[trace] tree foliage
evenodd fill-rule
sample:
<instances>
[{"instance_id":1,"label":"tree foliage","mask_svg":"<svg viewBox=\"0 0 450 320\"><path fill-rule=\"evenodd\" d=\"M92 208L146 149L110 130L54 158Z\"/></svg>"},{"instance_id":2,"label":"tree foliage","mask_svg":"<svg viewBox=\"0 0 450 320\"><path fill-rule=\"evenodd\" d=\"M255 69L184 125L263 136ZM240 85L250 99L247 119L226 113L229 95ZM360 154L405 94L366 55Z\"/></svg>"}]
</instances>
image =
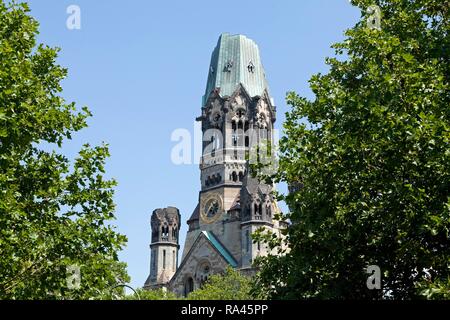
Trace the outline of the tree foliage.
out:
<instances>
[{"instance_id":1,"label":"tree foliage","mask_svg":"<svg viewBox=\"0 0 450 320\"><path fill-rule=\"evenodd\" d=\"M75 160L71 161L59 152L64 140L70 139L73 133L86 127L86 119L91 115L87 108L78 113L74 103L66 103L60 94L62 90L60 84L68 71L56 63L58 50L41 44L36 45L38 23L29 14L28 5L1 1L0 2L0 299L39 299L50 298L67 299L96 297L105 292L118 281L128 281L124 264L119 262L117 253L126 242L125 236L118 234L108 222L114 218L113 188L117 182L104 178L104 163L109 155L107 145L92 147L85 145ZM80 268L81 282L77 277L76 268Z\"/></svg>"},{"instance_id":2,"label":"tree foliage","mask_svg":"<svg viewBox=\"0 0 450 320\"><path fill-rule=\"evenodd\" d=\"M276 182L287 182L292 192L279 198L289 205L292 224L287 233L287 240L291 250L282 257L269 256L260 260L261 273L256 282L256 290L272 298L288 299L305 298L406 299L421 298L449 298L450 280L450 152L449 148L450 104L449 76L450 72L449 2L441 0L352 0L362 10L362 18L355 26L345 32L346 40L334 45L337 56L326 60L330 70L325 74L316 74L309 80L315 98L311 101L291 91L287 96L287 103L292 106L284 126L286 135L280 141L280 171L270 178ZM382 290L369 290L366 285L367 277L366 268L370 265L380 266ZM378 5L381 10L381 29L370 28L367 22L370 5Z\"/></svg>"},{"instance_id":3,"label":"tree foliage","mask_svg":"<svg viewBox=\"0 0 450 320\"><path fill-rule=\"evenodd\" d=\"M246 276L229 266L224 273L211 275L209 279L204 283L202 287L190 293L187 298L189 300L249 300L254 299L250 293L251 287L251 277Z\"/></svg>"},{"instance_id":4,"label":"tree foliage","mask_svg":"<svg viewBox=\"0 0 450 320\"><path fill-rule=\"evenodd\" d=\"M125 299L128 300L176 300L178 299L176 295L172 292L162 288L158 289L154 289L150 290L142 289L137 289L135 293L126 296Z\"/></svg>"}]
</instances>

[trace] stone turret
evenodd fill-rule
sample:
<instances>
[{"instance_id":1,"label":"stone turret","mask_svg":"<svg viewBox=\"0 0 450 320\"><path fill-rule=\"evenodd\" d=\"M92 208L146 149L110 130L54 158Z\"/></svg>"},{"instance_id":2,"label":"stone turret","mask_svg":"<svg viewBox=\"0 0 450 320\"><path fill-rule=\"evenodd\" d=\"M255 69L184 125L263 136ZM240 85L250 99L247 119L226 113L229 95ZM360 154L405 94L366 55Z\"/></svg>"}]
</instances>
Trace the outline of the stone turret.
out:
<instances>
[{"instance_id":1,"label":"stone turret","mask_svg":"<svg viewBox=\"0 0 450 320\"><path fill-rule=\"evenodd\" d=\"M178 209L174 207L166 207L168 208L154 210L151 217L151 243L150 245L151 253L150 274L144 286L152 288L166 286L176 271L178 265L179 233L181 216Z\"/></svg>"}]
</instances>

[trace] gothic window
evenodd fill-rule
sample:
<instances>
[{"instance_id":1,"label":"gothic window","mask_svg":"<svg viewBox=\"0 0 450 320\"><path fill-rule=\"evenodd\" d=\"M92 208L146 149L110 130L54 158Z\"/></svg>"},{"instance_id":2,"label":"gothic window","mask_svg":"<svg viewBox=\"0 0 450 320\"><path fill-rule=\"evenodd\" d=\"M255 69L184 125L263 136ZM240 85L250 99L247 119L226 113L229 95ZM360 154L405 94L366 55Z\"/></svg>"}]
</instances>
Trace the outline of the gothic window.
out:
<instances>
[{"instance_id":1,"label":"gothic window","mask_svg":"<svg viewBox=\"0 0 450 320\"><path fill-rule=\"evenodd\" d=\"M173 252L173 271L176 271L176 253L174 249Z\"/></svg>"},{"instance_id":2,"label":"gothic window","mask_svg":"<svg viewBox=\"0 0 450 320\"><path fill-rule=\"evenodd\" d=\"M260 140L263 140L268 139L268 132L267 128L262 128L259 130L260 136Z\"/></svg>"},{"instance_id":3,"label":"gothic window","mask_svg":"<svg viewBox=\"0 0 450 320\"><path fill-rule=\"evenodd\" d=\"M250 250L250 235L249 230L246 230L245 234L246 248L246 252L249 252Z\"/></svg>"},{"instance_id":4,"label":"gothic window","mask_svg":"<svg viewBox=\"0 0 450 320\"><path fill-rule=\"evenodd\" d=\"M242 121L238 121L237 125L238 127L237 133L238 137L238 144L241 148L242 147L244 139L244 125Z\"/></svg>"},{"instance_id":5,"label":"gothic window","mask_svg":"<svg viewBox=\"0 0 450 320\"><path fill-rule=\"evenodd\" d=\"M156 269L156 252L153 248L151 255L152 265L151 269L152 267L152 273L154 273Z\"/></svg>"},{"instance_id":6,"label":"gothic window","mask_svg":"<svg viewBox=\"0 0 450 320\"><path fill-rule=\"evenodd\" d=\"M255 66L253 65L252 61L250 61L247 67L247 68L250 73L254 73Z\"/></svg>"},{"instance_id":7,"label":"gothic window","mask_svg":"<svg viewBox=\"0 0 450 320\"><path fill-rule=\"evenodd\" d=\"M232 124L232 130L235 131L236 129L236 123L233 119Z\"/></svg>"},{"instance_id":8,"label":"gothic window","mask_svg":"<svg viewBox=\"0 0 450 320\"><path fill-rule=\"evenodd\" d=\"M217 174L216 179L216 183L220 183L222 179L221 175L219 174Z\"/></svg>"},{"instance_id":9,"label":"gothic window","mask_svg":"<svg viewBox=\"0 0 450 320\"><path fill-rule=\"evenodd\" d=\"M255 203L254 206L254 213L256 219L258 217L256 217L258 214L258 204Z\"/></svg>"},{"instance_id":10,"label":"gothic window","mask_svg":"<svg viewBox=\"0 0 450 320\"><path fill-rule=\"evenodd\" d=\"M249 147L249 137L247 136L245 136L245 147Z\"/></svg>"},{"instance_id":11,"label":"gothic window","mask_svg":"<svg viewBox=\"0 0 450 320\"><path fill-rule=\"evenodd\" d=\"M262 215L262 204L259 204L258 207L258 214L261 215Z\"/></svg>"},{"instance_id":12,"label":"gothic window","mask_svg":"<svg viewBox=\"0 0 450 320\"><path fill-rule=\"evenodd\" d=\"M267 215L270 219L271 215L271 206L269 203L266 208Z\"/></svg>"},{"instance_id":13,"label":"gothic window","mask_svg":"<svg viewBox=\"0 0 450 320\"><path fill-rule=\"evenodd\" d=\"M233 171L232 174L232 178L233 182L237 182L237 175L235 171Z\"/></svg>"},{"instance_id":14,"label":"gothic window","mask_svg":"<svg viewBox=\"0 0 450 320\"><path fill-rule=\"evenodd\" d=\"M249 128L249 124L248 121L245 121L244 128L245 131L247 132Z\"/></svg>"},{"instance_id":15,"label":"gothic window","mask_svg":"<svg viewBox=\"0 0 450 320\"><path fill-rule=\"evenodd\" d=\"M198 279L200 283L200 287L202 287L204 283L208 280L210 273L210 266L208 262L204 262L198 267L197 272L197 279Z\"/></svg>"},{"instance_id":16,"label":"gothic window","mask_svg":"<svg viewBox=\"0 0 450 320\"><path fill-rule=\"evenodd\" d=\"M162 240L168 240L169 233L169 229L167 225L163 225L162 228L161 236Z\"/></svg>"},{"instance_id":17,"label":"gothic window","mask_svg":"<svg viewBox=\"0 0 450 320\"><path fill-rule=\"evenodd\" d=\"M238 157L238 153L236 149L234 151L234 159L236 159L237 161Z\"/></svg>"},{"instance_id":18,"label":"gothic window","mask_svg":"<svg viewBox=\"0 0 450 320\"><path fill-rule=\"evenodd\" d=\"M175 241L177 238L177 225L175 224L172 229L172 237Z\"/></svg>"},{"instance_id":19,"label":"gothic window","mask_svg":"<svg viewBox=\"0 0 450 320\"><path fill-rule=\"evenodd\" d=\"M234 132L232 136L233 146L237 146L238 141L238 137L236 133L235 134Z\"/></svg>"},{"instance_id":20,"label":"gothic window","mask_svg":"<svg viewBox=\"0 0 450 320\"><path fill-rule=\"evenodd\" d=\"M201 285L208 280L210 269L209 265L205 265L203 268L202 273L203 273L201 277L202 277L201 280Z\"/></svg>"},{"instance_id":21,"label":"gothic window","mask_svg":"<svg viewBox=\"0 0 450 320\"><path fill-rule=\"evenodd\" d=\"M184 296L187 297L188 294L194 290L194 282L192 277L188 277L185 282L184 292Z\"/></svg>"},{"instance_id":22,"label":"gothic window","mask_svg":"<svg viewBox=\"0 0 450 320\"><path fill-rule=\"evenodd\" d=\"M241 181L242 183L243 177L243 172L239 172L239 181Z\"/></svg>"},{"instance_id":23,"label":"gothic window","mask_svg":"<svg viewBox=\"0 0 450 320\"><path fill-rule=\"evenodd\" d=\"M163 250L163 269L167 268L166 267L166 250Z\"/></svg>"}]
</instances>

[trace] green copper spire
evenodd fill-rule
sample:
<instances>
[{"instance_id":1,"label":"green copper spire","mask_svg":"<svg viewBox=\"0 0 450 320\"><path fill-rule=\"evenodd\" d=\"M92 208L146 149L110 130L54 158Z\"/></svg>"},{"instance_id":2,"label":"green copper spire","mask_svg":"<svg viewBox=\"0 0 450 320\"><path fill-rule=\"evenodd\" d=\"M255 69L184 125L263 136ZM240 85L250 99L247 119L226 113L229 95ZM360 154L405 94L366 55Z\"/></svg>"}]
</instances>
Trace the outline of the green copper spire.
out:
<instances>
[{"instance_id":1,"label":"green copper spire","mask_svg":"<svg viewBox=\"0 0 450 320\"><path fill-rule=\"evenodd\" d=\"M257 96L261 96L268 88L263 67L261 61L258 47L254 41L243 35L231 35L227 33L223 33L220 37L211 57L208 79L205 94L203 97L203 106L204 106L211 92L217 88L220 89L220 97L231 96L241 83L251 97Z\"/></svg>"}]
</instances>

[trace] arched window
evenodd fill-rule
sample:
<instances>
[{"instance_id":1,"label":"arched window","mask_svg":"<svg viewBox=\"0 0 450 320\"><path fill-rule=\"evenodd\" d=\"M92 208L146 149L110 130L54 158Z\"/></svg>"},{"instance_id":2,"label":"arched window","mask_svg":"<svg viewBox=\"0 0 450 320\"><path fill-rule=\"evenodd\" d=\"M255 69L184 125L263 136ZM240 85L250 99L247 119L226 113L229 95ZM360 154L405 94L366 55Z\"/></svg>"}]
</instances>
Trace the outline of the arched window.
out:
<instances>
[{"instance_id":1,"label":"arched window","mask_svg":"<svg viewBox=\"0 0 450 320\"><path fill-rule=\"evenodd\" d=\"M162 233L161 235L162 240L168 240L169 233L169 229L167 225L163 225L162 227L162 231L161 229Z\"/></svg>"},{"instance_id":2,"label":"arched window","mask_svg":"<svg viewBox=\"0 0 450 320\"><path fill-rule=\"evenodd\" d=\"M156 269L156 250L154 249L152 249L151 254L152 268L151 266L152 270L152 273L154 273Z\"/></svg>"},{"instance_id":3,"label":"arched window","mask_svg":"<svg viewBox=\"0 0 450 320\"><path fill-rule=\"evenodd\" d=\"M236 182L237 180L237 175L235 171L233 171L232 174L232 178L233 182Z\"/></svg>"},{"instance_id":4,"label":"arched window","mask_svg":"<svg viewBox=\"0 0 450 320\"><path fill-rule=\"evenodd\" d=\"M238 142L238 136L235 132L234 134L233 132L232 139L233 146L237 146Z\"/></svg>"},{"instance_id":5,"label":"arched window","mask_svg":"<svg viewBox=\"0 0 450 320\"><path fill-rule=\"evenodd\" d=\"M233 146L237 146L238 140L238 135L236 133L236 128L237 130L236 123L233 119L232 124L232 142Z\"/></svg>"},{"instance_id":6,"label":"arched window","mask_svg":"<svg viewBox=\"0 0 450 320\"><path fill-rule=\"evenodd\" d=\"M237 134L238 140L237 145L240 147L242 147L244 143L244 126L242 121L239 121L238 124L238 129Z\"/></svg>"},{"instance_id":7,"label":"arched window","mask_svg":"<svg viewBox=\"0 0 450 320\"><path fill-rule=\"evenodd\" d=\"M246 252L249 252L250 250L250 235L249 230L246 230L245 234L246 248Z\"/></svg>"},{"instance_id":8,"label":"arched window","mask_svg":"<svg viewBox=\"0 0 450 320\"><path fill-rule=\"evenodd\" d=\"M173 271L176 271L176 253L174 249L173 252Z\"/></svg>"},{"instance_id":9,"label":"arched window","mask_svg":"<svg viewBox=\"0 0 450 320\"><path fill-rule=\"evenodd\" d=\"M271 216L271 206L269 203L266 208L266 212L268 217L270 218Z\"/></svg>"},{"instance_id":10,"label":"arched window","mask_svg":"<svg viewBox=\"0 0 450 320\"><path fill-rule=\"evenodd\" d=\"M242 181L243 179L243 172L239 172L239 181Z\"/></svg>"},{"instance_id":11,"label":"arched window","mask_svg":"<svg viewBox=\"0 0 450 320\"><path fill-rule=\"evenodd\" d=\"M166 250L163 250L163 269L167 268L166 267Z\"/></svg>"},{"instance_id":12,"label":"arched window","mask_svg":"<svg viewBox=\"0 0 450 320\"><path fill-rule=\"evenodd\" d=\"M192 277L188 277L185 282L184 291L184 295L186 298L188 294L194 290L194 282Z\"/></svg>"},{"instance_id":13,"label":"arched window","mask_svg":"<svg viewBox=\"0 0 450 320\"><path fill-rule=\"evenodd\" d=\"M175 224L172 229L172 237L175 241L177 238L177 225Z\"/></svg>"},{"instance_id":14,"label":"arched window","mask_svg":"<svg viewBox=\"0 0 450 320\"><path fill-rule=\"evenodd\" d=\"M262 204L259 204L258 207L258 214L261 215L262 215Z\"/></svg>"},{"instance_id":15,"label":"arched window","mask_svg":"<svg viewBox=\"0 0 450 320\"><path fill-rule=\"evenodd\" d=\"M196 275L197 273L197 278L201 288L208 279L211 271L211 268L209 262L205 261L198 265Z\"/></svg>"}]
</instances>

